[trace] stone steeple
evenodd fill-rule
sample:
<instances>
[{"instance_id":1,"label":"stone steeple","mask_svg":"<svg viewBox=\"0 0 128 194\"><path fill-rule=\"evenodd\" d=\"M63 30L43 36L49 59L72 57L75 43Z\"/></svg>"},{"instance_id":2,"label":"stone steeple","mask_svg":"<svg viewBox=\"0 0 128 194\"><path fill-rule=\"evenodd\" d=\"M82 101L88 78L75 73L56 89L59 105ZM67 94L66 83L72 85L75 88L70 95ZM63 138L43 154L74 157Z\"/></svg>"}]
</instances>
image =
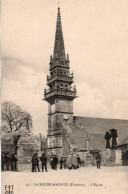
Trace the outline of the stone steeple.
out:
<instances>
[{"instance_id":1,"label":"stone steeple","mask_svg":"<svg viewBox=\"0 0 128 194\"><path fill-rule=\"evenodd\" d=\"M51 54L50 59L50 71L54 68L59 67L63 67L67 69L69 69L69 57L68 53L66 57L65 52L64 42L62 28L61 20L60 9L58 6L57 20L56 24L56 28L55 39L54 46L53 57Z\"/></svg>"},{"instance_id":2,"label":"stone steeple","mask_svg":"<svg viewBox=\"0 0 128 194\"><path fill-rule=\"evenodd\" d=\"M65 53L64 42L63 37L62 26L61 21L60 8L58 8L57 18L56 27L55 42L54 47L53 58L56 59L65 59Z\"/></svg>"},{"instance_id":3,"label":"stone steeple","mask_svg":"<svg viewBox=\"0 0 128 194\"><path fill-rule=\"evenodd\" d=\"M74 82L73 77L73 73L70 74L70 70L69 62L70 64L69 57L68 53L66 57L65 52L63 36L62 27L61 21L60 8L58 8L57 18L56 27L55 39L53 55L50 56L50 61L49 66L50 64L49 72L50 70L50 76L47 76L47 82L48 90L45 89L44 92L44 98L47 102L52 103L58 98L68 99L72 100L76 98L76 87L72 87L72 83Z\"/></svg>"},{"instance_id":4,"label":"stone steeple","mask_svg":"<svg viewBox=\"0 0 128 194\"><path fill-rule=\"evenodd\" d=\"M55 39L53 55L50 56L50 64L49 62L50 68L49 66L50 75L47 75L47 89L44 90L44 98L48 103L48 123L47 144L47 148L49 151L53 150L60 155L65 155L65 153L69 153L68 141L66 133L66 130L70 128L73 124L73 100L77 97L76 95L77 93L75 85L74 88L72 85L74 81L73 73L70 73L69 58L69 57L68 53L66 57L65 52L63 36L60 12L60 8L58 8L57 19L56 28Z\"/></svg>"}]
</instances>

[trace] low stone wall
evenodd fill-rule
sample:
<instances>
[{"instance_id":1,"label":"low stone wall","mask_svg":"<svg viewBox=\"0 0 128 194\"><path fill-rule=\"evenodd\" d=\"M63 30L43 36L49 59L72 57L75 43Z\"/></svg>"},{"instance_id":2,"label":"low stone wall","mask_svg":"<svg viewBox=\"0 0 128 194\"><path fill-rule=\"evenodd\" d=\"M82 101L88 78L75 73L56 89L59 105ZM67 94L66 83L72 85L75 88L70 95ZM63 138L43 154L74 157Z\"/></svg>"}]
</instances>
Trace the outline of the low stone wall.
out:
<instances>
[{"instance_id":1,"label":"low stone wall","mask_svg":"<svg viewBox=\"0 0 128 194\"><path fill-rule=\"evenodd\" d=\"M119 149L112 150L108 149L107 149L103 151L102 152L101 156L102 154L102 165L110 166L121 165L122 165L122 151Z\"/></svg>"},{"instance_id":2,"label":"low stone wall","mask_svg":"<svg viewBox=\"0 0 128 194\"><path fill-rule=\"evenodd\" d=\"M122 165L122 150L120 149L110 150L112 149L105 149L107 150L102 150L100 154L101 154L101 165L106 166L111 166ZM94 154L90 154L90 152L79 152L81 151L75 153L78 155L79 155L82 160L84 160L86 166L87 165L91 165L95 166L96 164L95 156Z\"/></svg>"}]
</instances>

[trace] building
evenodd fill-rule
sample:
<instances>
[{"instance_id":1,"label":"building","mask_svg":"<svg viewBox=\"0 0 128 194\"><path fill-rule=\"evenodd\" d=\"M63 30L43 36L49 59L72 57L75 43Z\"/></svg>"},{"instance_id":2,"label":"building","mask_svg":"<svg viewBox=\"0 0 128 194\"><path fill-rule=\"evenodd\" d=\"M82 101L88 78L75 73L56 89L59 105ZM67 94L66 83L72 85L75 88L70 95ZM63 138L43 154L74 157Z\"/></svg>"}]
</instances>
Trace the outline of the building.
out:
<instances>
[{"instance_id":1,"label":"building","mask_svg":"<svg viewBox=\"0 0 128 194\"><path fill-rule=\"evenodd\" d=\"M105 150L105 146L106 142L104 138L106 131L116 127L118 135L118 141L122 142L126 135L128 136L128 121L126 120L109 119L97 118L79 117L73 116L73 101L77 96L76 86L73 87L73 74L70 74L70 67L69 54L65 55L65 50L63 36L61 20L60 12L60 8L58 8L56 29L55 38L55 43L54 47L53 56L51 55L50 59L49 68L50 74L47 78L47 83L48 89L44 89L44 98L48 103L48 123L47 144L47 148L48 152L54 151L60 156L67 156L70 152L75 151L85 151L92 150L96 149Z\"/></svg>"}]
</instances>

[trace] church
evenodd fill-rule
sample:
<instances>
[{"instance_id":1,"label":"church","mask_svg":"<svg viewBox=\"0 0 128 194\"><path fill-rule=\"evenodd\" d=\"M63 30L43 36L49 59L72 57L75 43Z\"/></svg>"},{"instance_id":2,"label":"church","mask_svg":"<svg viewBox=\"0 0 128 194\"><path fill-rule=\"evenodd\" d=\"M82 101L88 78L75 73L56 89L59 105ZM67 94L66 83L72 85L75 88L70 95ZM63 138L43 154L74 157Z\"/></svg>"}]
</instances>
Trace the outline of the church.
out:
<instances>
[{"instance_id":1,"label":"church","mask_svg":"<svg viewBox=\"0 0 128 194\"><path fill-rule=\"evenodd\" d=\"M49 154L53 151L59 156L67 156L71 153L75 151L82 152L97 150L105 150L106 146L105 133L112 129L117 129L117 142L118 148L120 145L124 145L128 146L128 120L97 118L74 116L73 109L73 105L74 99L78 97L77 92L76 86L73 87L74 79L73 73L70 73L70 62L69 55L65 53L64 41L63 36L61 18L60 12L60 8L58 8L56 28L54 48L53 55L51 55L50 60L49 67L50 75L47 76L47 83L48 89L44 89L44 99L48 104L48 120L47 143L47 150Z\"/></svg>"}]
</instances>

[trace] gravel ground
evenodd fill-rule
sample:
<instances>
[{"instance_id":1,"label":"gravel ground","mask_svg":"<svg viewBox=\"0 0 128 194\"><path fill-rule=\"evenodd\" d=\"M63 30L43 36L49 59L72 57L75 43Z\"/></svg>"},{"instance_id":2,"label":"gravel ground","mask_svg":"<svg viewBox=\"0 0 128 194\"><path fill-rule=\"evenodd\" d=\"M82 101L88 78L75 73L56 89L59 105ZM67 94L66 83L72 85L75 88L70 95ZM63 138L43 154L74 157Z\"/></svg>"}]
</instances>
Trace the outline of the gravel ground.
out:
<instances>
[{"instance_id":1,"label":"gravel ground","mask_svg":"<svg viewBox=\"0 0 128 194\"><path fill-rule=\"evenodd\" d=\"M96 169L96 167L81 167L80 169L72 170L64 169L66 170L59 170L61 169L55 170L48 169L48 172L34 172L36 173L28 172L2 172L2 194L6 193L5 192L5 185L14 185L14 194L60 194L62 193L67 194L71 193L75 194L80 193L95 194L128 194L128 165L127 167L121 166L117 166L113 167L103 167L100 169Z\"/></svg>"}]
</instances>

